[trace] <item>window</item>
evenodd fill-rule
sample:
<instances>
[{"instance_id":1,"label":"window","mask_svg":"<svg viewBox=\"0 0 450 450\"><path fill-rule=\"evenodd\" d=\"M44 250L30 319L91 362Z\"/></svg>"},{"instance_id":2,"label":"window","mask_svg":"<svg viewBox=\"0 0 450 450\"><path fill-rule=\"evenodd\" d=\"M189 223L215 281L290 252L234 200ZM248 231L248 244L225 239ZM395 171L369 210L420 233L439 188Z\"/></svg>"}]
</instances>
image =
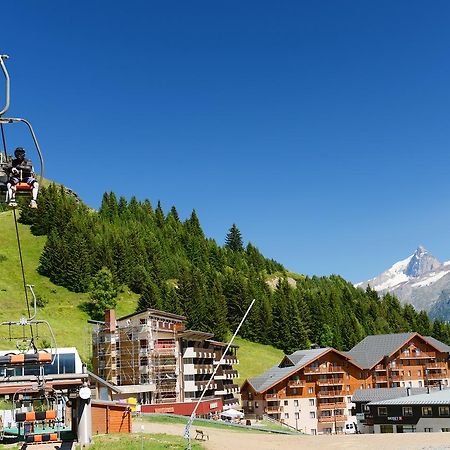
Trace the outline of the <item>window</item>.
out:
<instances>
[{"instance_id":1,"label":"window","mask_svg":"<svg viewBox=\"0 0 450 450\"><path fill-rule=\"evenodd\" d=\"M433 432L433 428L424 428L424 432Z\"/></svg>"},{"instance_id":2,"label":"window","mask_svg":"<svg viewBox=\"0 0 450 450\"><path fill-rule=\"evenodd\" d=\"M311 406L315 406L315 399L309 399L309 405Z\"/></svg>"},{"instance_id":3,"label":"window","mask_svg":"<svg viewBox=\"0 0 450 450\"><path fill-rule=\"evenodd\" d=\"M413 415L413 411L412 407L403 407L403 416L411 416Z\"/></svg>"},{"instance_id":4,"label":"window","mask_svg":"<svg viewBox=\"0 0 450 450\"><path fill-rule=\"evenodd\" d=\"M315 419L316 417L316 415L314 411L310 411L310 418Z\"/></svg>"},{"instance_id":5,"label":"window","mask_svg":"<svg viewBox=\"0 0 450 450\"><path fill-rule=\"evenodd\" d=\"M314 388L313 387L309 387L308 390L308 394L313 394L314 392Z\"/></svg>"},{"instance_id":6,"label":"window","mask_svg":"<svg viewBox=\"0 0 450 450\"><path fill-rule=\"evenodd\" d=\"M299 419L300 417L299 412L295 412L295 419Z\"/></svg>"},{"instance_id":7,"label":"window","mask_svg":"<svg viewBox=\"0 0 450 450\"><path fill-rule=\"evenodd\" d=\"M284 417L285 419L289 419L289 413L284 413Z\"/></svg>"},{"instance_id":8,"label":"window","mask_svg":"<svg viewBox=\"0 0 450 450\"><path fill-rule=\"evenodd\" d=\"M412 371L408 370L408 377L411 377L411 372Z\"/></svg>"},{"instance_id":9,"label":"window","mask_svg":"<svg viewBox=\"0 0 450 450\"><path fill-rule=\"evenodd\" d=\"M284 400L284 406L288 406L288 400Z\"/></svg>"},{"instance_id":10,"label":"window","mask_svg":"<svg viewBox=\"0 0 450 450\"><path fill-rule=\"evenodd\" d=\"M294 407L298 407L299 405L299 401L298 400L294 400Z\"/></svg>"},{"instance_id":11,"label":"window","mask_svg":"<svg viewBox=\"0 0 450 450\"><path fill-rule=\"evenodd\" d=\"M366 404L365 404L363 408L365 410L363 411L369 412L370 410L369 406Z\"/></svg>"},{"instance_id":12,"label":"window","mask_svg":"<svg viewBox=\"0 0 450 450\"><path fill-rule=\"evenodd\" d=\"M440 406L439 409L439 415L442 416L449 416L450 414L450 410L449 406Z\"/></svg>"},{"instance_id":13,"label":"window","mask_svg":"<svg viewBox=\"0 0 450 450\"><path fill-rule=\"evenodd\" d=\"M342 433L343 431L343 427L341 426L337 426L336 429L336 433Z\"/></svg>"},{"instance_id":14,"label":"window","mask_svg":"<svg viewBox=\"0 0 450 450\"><path fill-rule=\"evenodd\" d=\"M441 431L444 432L450 432L450 428L441 428Z\"/></svg>"},{"instance_id":15,"label":"window","mask_svg":"<svg viewBox=\"0 0 450 450\"><path fill-rule=\"evenodd\" d=\"M323 430L323 434L332 434L332 429L330 428L324 428Z\"/></svg>"},{"instance_id":16,"label":"window","mask_svg":"<svg viewBox=\"0 0 450 450\"><path fill-rule=\"evenodd\" d=\"M412 383L410 380L408 383L408 387L412 387Z\"/></svg>"},{"instance_id":17,"label":"window","mask_svg":"<svg viewBox=\"0 0 450 450\"><path fill-rule=\"evenodd\" d=\"M145 318L141 318L140 320L139 318L139 322L141 325L145 325L147 323L147 319Z\"/></svg>"},{"instance_id":18,"label":"window","mask_svg":"<svg viewBox=\"0 0 450 450\"><path fill-rule=\"evenodd\" d=\"M430 406L425 406L427 407L422 407L422 416L432 416L432 407Z\"/></svg>"},{"instance_id":19,"label":"window","mask_svg":"<svg viewBox=\"0 0 450 450\"><path fill-rule=\"evenodd\" d=\"M317 433L316 429L311 429L311 435L316 435Z\"/></svg>"},{"instance_id":20,"label":"window","mask_svg":"<svg viewBox=\"0 0 450 450\"><path fill-rule=\"evenodd\" d=\"M255 408L259 408L259 403L255 401Z\"/></svg>"},{"instance_id":21,"label":"window","mask_svg":"<svg viewBox=\"0 0 450 450\"><path fill-rule=\"evenodd\" d=\"M298 388L292 388L292 394L298 394Z\"/></svg>"},{"instance_id":22,"label":"window","mask_svg":"<svg viewBox=\"0 0 450 450\"><path fill-rule=\"evenodd\" d=\"M148 359L147 357L143 357L141 358L140 359L140 366L144 366L148 365Z\"/></svg>"},{"instance_id":23,"label":"window","mask_svg":"<svg viewBox=\"0 0 450 450\"><path fill-rule=\"evenodd\" d=\"M71 353L66 353L68 354L59 354L59 372L60 374L69 373L75 373L75 354Z\"/></svg>"},{"instance_id":24,"label":"window","mask_svg":"<svg viewBox=\"0 0 450 450\"><path fill-rule=\"evenodd\" d=\"M422 373L420 369L418 370L417 371L417 375L420 376L422 375Z\"/></svg>"},{"instance_id":25,"label":"window","mask_svg":"<svg viewBox=\"0 0 450 450\"><path fill-rule=\"evenodd\" d=\"M418 385L419 387L423 387L423 382L420 380L419 379Z\"/></svg>"},{"instance_id":26,"label":"window","mask_svg":"<svg viewBox=\"0 0 450 450\"><path fill-rule=\"evenodd\" d=\"M347 385L346 388L346 389L349 393L350 389L350 385Z\"/></svg>"},{"instance_id":27,"label":"window","mask_svg":"<svg viewBox=\"0 0 450 450\"><path fill-rule=\"evenodd\" d=\"M381 416L387 416L387 407L378 407L378 415Z\"/></svg>"}]
</instances>

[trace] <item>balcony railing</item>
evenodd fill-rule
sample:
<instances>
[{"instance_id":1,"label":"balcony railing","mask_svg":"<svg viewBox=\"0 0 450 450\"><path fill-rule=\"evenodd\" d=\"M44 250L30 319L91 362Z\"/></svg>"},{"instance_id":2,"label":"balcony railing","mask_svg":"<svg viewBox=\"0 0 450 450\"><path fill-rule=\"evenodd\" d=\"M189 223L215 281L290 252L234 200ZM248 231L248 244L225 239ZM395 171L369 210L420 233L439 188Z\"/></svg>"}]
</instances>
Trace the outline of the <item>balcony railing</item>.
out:
<instances>
[{"instance_id":1,"label":"balcony railing","mask_svg":"<svg viewBox=\"0 0 450 450\"><path fill-rule=\"evenodd\" d=\"M374 382L379 383L387 383L388 381L388 377L386 376L374 376L373 378Z\"/></svg>"},{"instance_id":2,"label":"balcony railing","mask_svg":"<svg viewBox=\"0 0 450 450\"><path fill-rule=\"evenodd\" d=\"M425 365L426 369L431 370L447 369L448 368L448 364L445 362L431 362L433 363L428 363Z\"/></svg>"},{"instance_id":3,"label":"balcony railing","mask_svg":"<svg viewBox=\"0 0 450 450\"><path fill-rule=\"evenodd\" d=\"M339 423L344 422L347 420L347 416L343 415L338 415L334 416L320 416L318 417L318 421L324 423L335 423L333 422Z\"/></svg>"},{"instance_id":4,"label":"balcony railing","mask_svg":"<svg viewBox=\"0 0 450 450\"><path fill-rule=\"evenodd\" d=\"M283 411L283 406L277 405L279 406L268 406L265 408L265 412L269 414L282 413Z\"/></svg>"},{"instance_id":5,"label":"balcony railing","mask_svg":"<svg viewBox=\"0 0 450 450\"><path fill-rule=\"evenodd\" d=\"M318 409L321 410L326 410L343 409L347 406L345 402L321 402L317 404Z\"/></svg>"},{"instance_id":6,"label":"balcony railing","mask_svg":"<svg viewBox=\"0 0 450 450\"><path fill-rule=\"evenodd\" d=\"M376 368L373 370L378 371L382 371L386 372L387 370L387 369L384 365L380 365L380 364L374 367Z\"/></svg>"},{"instance_id":7,"label":"balcony railing","mask_svg":"<svg viewBox=\"0 0 450 450\"><path fill-rule=\"evenodd\" d=\"M318 397L342 397L348 394L345 391L341 390L330 390L328 391L318 391L317 394Z\"/></svg>"},{"instance_id":8,"label":"balcony railing","mask_svg":"<svg viewBox=\"0 0 450 450\"><path fill-rule=\"evenodd\" d=\"M288 383L288 387L291 388L295 388L304 387L305 385L305 380L289 380Z\"/></svg>"},{"instance_id":9,"label":"balcony railing","mask_svg":"<svg viewBox=\"0 0 450 450\"><path fill-rule=\"evenodd\" d=\"M408 353L401 352L399 356L400 359L417 359L432 358L436 358L436 353L434 352L422 352L418 353L414 352L406 352Z\"/></svg>"},{"instance_id":10,"label":"balcony railing","mask_svg":"<svg viewBox=\"0 0 450 450\"><path fill-rule=\"evenodd\" d=\"M317 384L320 385L343 385L344 383L344 379L342 378L329 378L327 379L321 379L317 380Z\"/></svg>"},{"instance_id":11,"label":"balcony railing","mask_svg":"<svg viewBox=\"0 0 450 450\"><path fill-rule=\"evenodd\" d=\"M440 380L448 378L446 373L441 373L437 372L439 373L428 373L425 377L426 379L431 380Z\"/></svg>"},{"instance_id":12,"label":"balcony railing","mask_svg":"<svg viewBox=\"0 0 450 450\"><path fill-rule=\"evenodd\" d=\"M279 394L277 393L267 393L265 397L267 401L268 400L273 399L277 399L279 398Z\"/></svg>"},{"instance_id":13,"label":"balcony railing","mask_svg":"<svg viewBox=\"0 0 450 450\"><path fill-rule=\"evenodd\" d=\"M340 373L345 373L345 370L340 366L330 366L332 365L325 367L305 367L304 369L304 373L307 374L319 374Z\"/></svg>"}]
</instances>

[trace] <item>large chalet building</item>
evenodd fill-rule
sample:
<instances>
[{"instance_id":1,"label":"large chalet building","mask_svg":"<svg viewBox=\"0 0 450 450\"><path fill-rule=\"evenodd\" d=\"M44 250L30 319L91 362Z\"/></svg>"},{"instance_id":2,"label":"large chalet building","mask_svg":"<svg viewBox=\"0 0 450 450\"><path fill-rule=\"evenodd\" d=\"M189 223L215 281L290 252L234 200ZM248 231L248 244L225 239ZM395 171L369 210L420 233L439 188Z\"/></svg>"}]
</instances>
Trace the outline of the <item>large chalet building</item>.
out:
<instances>
[{"instance_id":1,"label":"large chalet building","mask_svg":"<svg viewBox=\"0 0 450 450\"><path fill-rule=\"evenodd\" d=\"M238 372L232 366L239 363L236 354L238 346L232 345L225 355L226 344L213 340L213 334L185 329L186 317L153 309L149 309L116 319L114 310L107 311L104 322L90 321L93 326L93 370L95 374L113 385L122 386L121 391L127 392L141 403L152 404L162 404L194 401L198 399L206 388L204 399L218 399L224 409L239 406L239 402L235 395L239 393L239 386L234 383L234 378L238 377ZM217 365L219 366L211 383L207 386L208 381Z\"/></svg>"},{"instance_id":2,"label":"large chalet building","mask_svg":"<svg viewBox=\"0 0 450 450\"><path fill-rule=\"evenodd\" d=\"M244 410L248 414L262 415L266 414L308 434L343 433L346 424L350 422L355 423L353 393L358 389L402 387L448 386L450 381L449 362L450 347L434 338L421 336L417 332L368 336L348 352L341 352L331 348L324 348L301 350L285 356L279 364L273 367L259 377L247 379L241 387L241 398Z\"/></svg>"}]
</instances>

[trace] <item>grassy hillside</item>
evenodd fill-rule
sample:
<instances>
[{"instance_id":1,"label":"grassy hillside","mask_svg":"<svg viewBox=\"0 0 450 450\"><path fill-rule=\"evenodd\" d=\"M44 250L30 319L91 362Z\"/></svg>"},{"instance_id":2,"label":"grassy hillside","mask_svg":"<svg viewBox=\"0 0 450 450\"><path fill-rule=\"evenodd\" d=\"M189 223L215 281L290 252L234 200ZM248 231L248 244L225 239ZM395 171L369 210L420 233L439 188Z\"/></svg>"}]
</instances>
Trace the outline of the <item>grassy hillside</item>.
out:
<instances>
[{"instance_id":1,"label":"grassy hillside","mask_svg":"<svg viewBox=\"0 0 450 450\"><path fill-rule=\"evenodd\" d=\"M35 284L35 293L48 300L48 304L43 308L39 308L37 319L48 320L53 329L58 346L76 346L84 360L90 355L90 331L86 324L87 316L78 306L88 299L87 294L73 293L62 287L55 285L46 278L38 274L36 270L39 264L39 260L46 238L42 236L36 237L31 234L28 226L19 224L19 230L27 284ZM0 311L0 321L17 320L26 314L22 277L13 216L11 211L0 213L0 303L2 307ZM135 310L137 302L137 296L126 292L119 294L118 307L118 314L125 315ZM0 340L0 347L4 349L14 348L15 343L12 343L8 340ZM0 333L3 338L8 332L7 327L0 327Z\"/></svg>"},{"instance_id":2,"label":"grassy hillside","mask_svg":"<svg viewBox=\"0 0 450 450\"><path fill-rule=\"evenodd\" d=\"M240 346L238 353L238 357L240 364L236 367L239 372L239 377L236 383L241 384L248 378L254 377L259 375L274 365L279 363L284 355L283 351L275 348L269 345L258 344L238 337L236 337L234 343Z\"/></svg>"},{"instance_id":3,"label":"grassy hillside","mask_svg":"<svg viewBox=\"0 0 450 450\"><path fill-rule=\"evenodd\" d=\"M46 240L45 236L33 236L30 232L29 227L19 224L19 229L27 283L35 285L35 293L48 300L48 304L44 307L38 309L37 319L44 319L49 321L55 334L59 346L76 346L84 360L90 356L90 329L87 324L88 315L78 307L88 298L86 294L73 293L63 287L54 285L49 279L38 274L36 270L39 264L39 258ZM26 312L19 255L17 245L13 215L11 211L0 213L0 300L2 307L0 311L0 321L19 320ZM256 376L281 360L283 352L270 346L266 346L254 343L238 337L235 342L240 346L238 356L241 364L237 367L240 373L239 384L247 378ZM137 295L125 292L119 294L118 306L117 310L119 316L134 312L137 302ZM15 344L7 340L0 340L0 348L5 349L13 348ZM0 333L3 338L8 332L8 327L0 327Z\"/></svg>"}]
</instances>

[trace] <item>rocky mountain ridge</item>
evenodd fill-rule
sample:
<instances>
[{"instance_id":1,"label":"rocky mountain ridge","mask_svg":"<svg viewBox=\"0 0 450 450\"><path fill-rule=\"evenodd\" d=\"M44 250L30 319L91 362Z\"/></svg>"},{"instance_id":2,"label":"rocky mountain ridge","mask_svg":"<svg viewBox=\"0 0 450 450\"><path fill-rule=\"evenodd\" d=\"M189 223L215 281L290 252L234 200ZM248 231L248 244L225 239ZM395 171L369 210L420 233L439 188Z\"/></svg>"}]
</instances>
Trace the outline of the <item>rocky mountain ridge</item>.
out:
<instances>
[{"instance_id":1,"label":"rocky mountain ridge","mask_svg":"<svg viewBox=\"0 0 450 450\"><path fill-rule=\"evenodd\" d=\"M402 303L410 303L418 310L426 310L431 317L447 320L450 318L450 261L442 263L423 246L419 246L415 252L407 258L396 263L383 273L369 280L357 284L354 286L365 288L369 285L381 294L389 292L399 298Z\"/></svg>"}]
</instances>

